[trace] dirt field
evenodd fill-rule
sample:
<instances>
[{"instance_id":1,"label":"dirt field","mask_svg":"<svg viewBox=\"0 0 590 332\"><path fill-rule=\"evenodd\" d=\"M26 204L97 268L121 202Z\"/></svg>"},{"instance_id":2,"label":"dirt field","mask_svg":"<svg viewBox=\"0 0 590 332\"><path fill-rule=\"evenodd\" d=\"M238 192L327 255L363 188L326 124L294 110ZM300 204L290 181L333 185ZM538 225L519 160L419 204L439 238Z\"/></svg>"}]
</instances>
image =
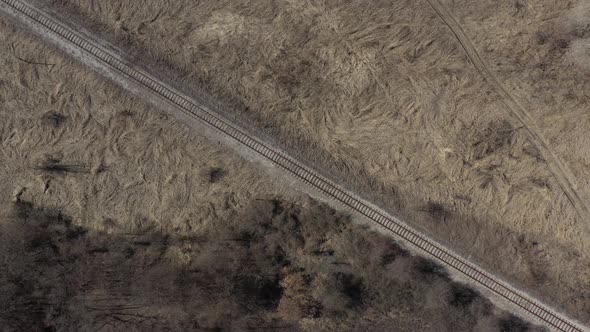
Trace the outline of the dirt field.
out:
<instances>
[{"instance_id":1,"label":"dirt field","mask_svg":"<svg viewBox=\"0 0 590 332\"><path fill-rule=\"evenodd\" d=\"M165 116L34 39L0 20L0 43L9 47L0 49L1 183L0 248L0 326L9 331L66 330L162 330L261 329L293 331L388 330L394 325L399 331L541 331L497 308L474 291L450 280L442 267L422 258L412 256L391 240L350 222L347 217L301 195L284 193L253 165Z\"/></svg>"},{"instance_id":2,"label":"dirt field","mask_svg":"<svg viewBox=\"0 0 590 332\"><path fill-rule=\"evenodd\" d=\"M560 1L511 1L499 6L492 2L442 1L457 20L491 72L534 121L525 125L504 102L496 87L473 66L457 38L427 1L377 1L368 6L362 1L335 1L314 3L295 1L226 1L208 2L140 3L128 1L48 1L80 16L82 23L134 50L132 57L155 63L173 79L209 93L227 109L250 121L336 178L348 179L350 187L363 192L413 224L493 270L501 272L515 282L587 323L590 319L590 270L588 252L583 206L588 205L588 166L582 133L588 121L584 120L585 86L583 26L567 10L574 5ZM578 195L579 202L574 204L566 193ZM546 141L546 150L538 148Z\"/></svg>"}]
</instances>

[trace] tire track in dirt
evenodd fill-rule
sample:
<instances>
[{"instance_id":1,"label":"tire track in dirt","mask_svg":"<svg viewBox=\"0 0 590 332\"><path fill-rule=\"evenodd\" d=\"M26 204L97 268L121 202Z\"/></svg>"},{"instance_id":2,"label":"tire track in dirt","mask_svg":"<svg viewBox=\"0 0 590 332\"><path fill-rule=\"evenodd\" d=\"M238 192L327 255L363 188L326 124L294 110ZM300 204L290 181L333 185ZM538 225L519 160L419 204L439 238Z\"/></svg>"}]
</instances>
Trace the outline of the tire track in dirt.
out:
<instances>
[{"instance_id":1,"label":"tire track in dirt","mask_svg":"<svg viewBox=\"0 0 590 332\"><path fill-rule=\"evenodd\" d=\"M193 120L207 126L236 146L235 150L254 154L258 161L271 163L275 167L280 168L294 180L291 184L296 186L295 181L299 182L304 190L316 198L318 193L328 199L338 208L347 210L381 226L406 243L414 252L431 257L447 267L479 289L511 304L513 309L555 330L567 332L587 331L585 327L526 293L513 287L498 276L485 270L449 249L435 240L410 226L390 213L381 209L370 202L306 165L303 161L294 158L286 151L263 140L255 133L242 128L239 124L225 117L220 110L210 109L199 100L173 86L141 66L136 61L130 62L112 48L105 47L104 42L89 34L70 27L64 19L57 19L23 0L0 0L0 10L20 25L53 44L83 64L99 72L123 88L140 96L181 119Z\"/></svg>"},{"instance_id":2,"label":"tire track in dirt","mask_svg":"<svg viewBox=\"0 0 590 332\"><path fill-rule=\"evenodd\" d=\"M541 135L541 131L536 122L527 111L506 89L500 82L494 73L488 67L479 54L474 45L463 29L443 4L438 0L426 0L439 17L447 26L458 41L473 65L484 79L500 96L502 102L512 115L518 119L523 125L529 137L541 154L559 185L583 222L584 231L590 235L590 207L580 196L576 188L574 175L560 159L554 154L545 138Z\"/></svg>"}]
</instances>

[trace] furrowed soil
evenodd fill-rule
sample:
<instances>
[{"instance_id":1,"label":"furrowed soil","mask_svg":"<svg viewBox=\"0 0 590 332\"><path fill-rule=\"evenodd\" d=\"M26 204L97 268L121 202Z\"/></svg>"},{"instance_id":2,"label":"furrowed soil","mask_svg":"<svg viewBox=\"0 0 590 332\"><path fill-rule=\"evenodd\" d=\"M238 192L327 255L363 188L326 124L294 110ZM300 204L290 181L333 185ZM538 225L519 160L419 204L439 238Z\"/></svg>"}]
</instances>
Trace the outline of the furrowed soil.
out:
<instances>
[{"instance_id":1,"label":"furrowed soil","mask_svg":"<svg viewBox=\"0 0 590 332\"><path fill-rule=\"evenodd\" d=\"M183 85L211 96L222 108L254 126L332 177L337 178L428 234L584 322L590 322L590 272L586 210L588 203L588 168L585 107L588 100L587 77L585 18L571 11L575 3L564 1L510 1L500 5L492 1L373 1L369 7L364 0L319 2L287 1L146 2L120 1L57 0L45 2L130 52L129 57L148 64ZM435 9L440 3L454 18L465 34L459 36ZM487 67L483 73L464 46L467 40ZM529 118L518 117L521 109ZM506 104L509 96L516 104Z\"/></svg>"}]
</instances>

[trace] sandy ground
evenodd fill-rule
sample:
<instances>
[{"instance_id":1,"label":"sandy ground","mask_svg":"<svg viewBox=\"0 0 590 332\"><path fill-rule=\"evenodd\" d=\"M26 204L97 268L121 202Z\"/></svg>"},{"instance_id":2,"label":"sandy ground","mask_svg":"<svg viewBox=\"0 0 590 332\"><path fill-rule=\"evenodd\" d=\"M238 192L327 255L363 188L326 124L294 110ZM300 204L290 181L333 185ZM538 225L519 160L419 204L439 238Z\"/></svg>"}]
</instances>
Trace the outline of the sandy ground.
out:
<instances>
[{"instance_id":1,"label":"sandy ground","mask_svg":"<svg viewBox=\"0 0 590 332\"><path fill-rule=\"evenodd\" d=\"M317 331L370 329L387 331L394 325L401 331L481 331L538 329L495 307L473 291L450 280L443 269L421 258L413 257L389 239L350 222L347 217L298 194L280 190L254 165L124 92L12 26L0 20L0 43L9 46L0 50L1 186L0 249L2 253L0 280L0 322L10 330L36 329L79 330L91 329L139 331L149 329L192 330L258 328Z\"/></svg>"},{"instance_id":2,"label":"sandy ground","mask_svg":"<svg viewBox=\"0 0 590 332\"><path fill-rule=\"evenodd\" d=\"M590 271L584 221L564 193L563 186L517 118L503 105L501 97L471 64L456 37L426 1L378 1L367 7L362 1L321 3L315 4L292 1L190 3L186 1L137 3L129 1L52 1L82 16L81 25L92 26L122 45L136 49L132 56L155 63L178 81L208 92L227 109L250 121L337 178L350 179L349 186L366 193L387 208L446 243L585 321L590 320ZM584 165L584 92L584 73L583 58L584 33L572 28L571 4L554 1L531 2L519 1L498 7L491 2L440 1L454 14L484 61L512 95L534 119L539 135L547 140L550 151L572 172L575 181L571 186L583 203L587 201L587 170Z\"/></svg>"}]
</instances>

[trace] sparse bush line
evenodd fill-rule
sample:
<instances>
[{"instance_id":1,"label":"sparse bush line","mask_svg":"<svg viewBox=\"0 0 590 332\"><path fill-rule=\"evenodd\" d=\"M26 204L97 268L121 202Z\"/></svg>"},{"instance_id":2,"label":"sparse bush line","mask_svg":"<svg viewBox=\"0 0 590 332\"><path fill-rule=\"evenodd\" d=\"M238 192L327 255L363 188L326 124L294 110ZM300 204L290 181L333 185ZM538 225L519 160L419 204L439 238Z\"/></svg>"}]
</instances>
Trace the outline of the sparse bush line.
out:
<instances>
[{"instance_id":1,"label":"sparse bush line","mask_svg":"<svg viewBox=\"0 0 590 332\"><path fill-rule=\"evenodd\" d=\"M120 83L130 81L181 111L206 123L267 159L316 189L348 207L354 211L383 226L412 244L474 280L480 285L491 290L556 329L563 331L582 331L570 319L566 318L500 281L493 275L472 264L416 231L410 228L402 222L361 199L305 166L282 151L267 145L255 137L201 105L198 101L186 96L135 65L127 63L123 58L100 46L89 38L67 28L33 7L16 0L2 0L4 11L45 34L49 33L53 38L57 37L62 47L70 53L83 54L92 57L94 61L99 61L115 73L111 78Z\"/></svg>"}]
</instances>

